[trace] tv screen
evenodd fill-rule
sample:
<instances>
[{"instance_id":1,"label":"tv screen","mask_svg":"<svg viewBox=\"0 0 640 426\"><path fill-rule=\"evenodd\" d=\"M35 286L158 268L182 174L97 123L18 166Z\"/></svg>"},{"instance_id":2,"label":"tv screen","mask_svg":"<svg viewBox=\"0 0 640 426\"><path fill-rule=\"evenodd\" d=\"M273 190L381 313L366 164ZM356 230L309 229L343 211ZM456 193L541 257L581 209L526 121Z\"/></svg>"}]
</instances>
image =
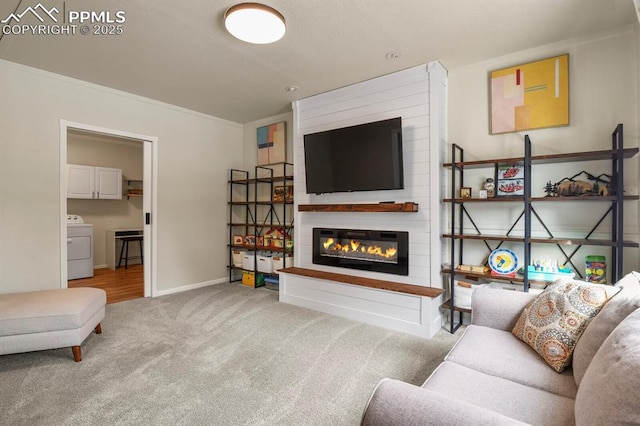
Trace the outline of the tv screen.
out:
<instances>
[{"instance_id":1,"label":"tv screen","mask_svg":"<svg viewBox=\"0 0 640 426\"><path fill-rule=\"evenodd\" d=\"M304 135L305 170L307 193L314 194L342 192L404 189L403 175L402 130L401 117L391 119Z\"/></svg>"}]
</instances>

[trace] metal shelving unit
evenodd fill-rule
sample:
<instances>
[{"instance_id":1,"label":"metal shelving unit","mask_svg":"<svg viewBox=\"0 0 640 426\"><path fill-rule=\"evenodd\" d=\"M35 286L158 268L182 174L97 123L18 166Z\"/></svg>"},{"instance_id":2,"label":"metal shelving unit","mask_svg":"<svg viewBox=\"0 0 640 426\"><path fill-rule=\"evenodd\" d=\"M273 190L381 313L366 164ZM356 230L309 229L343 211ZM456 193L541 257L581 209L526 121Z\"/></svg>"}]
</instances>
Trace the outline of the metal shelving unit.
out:
<instances>
[{"instance_id":1,"label":"metal shelving unit","mask_svg":"<svg viewBox=\"0 0 640 426\"><path fill-rule=\"evenodd\" d=\"M265 166L254 166L254 177L250 178L250 171L230 169L229 186L229 220L227 224L229 229L228 242L229 254L228 265L230 282L238 281L242 278L233 272L244 269L233 264L233 250L242 249L254 252L254 272L263 276L277 276L276 273L258 272L258 252L282 253L283 257L283 267L292 266L292 259L285 255L293 253L293 248L287 248L287 242L291 240L293 227L293 199L287 199L286 194L290 191L293 195L293 164L284 162ZM264 237L264 233L273 228L280 228L284 230L283 235L282 247L267 246L258 244L260 237ZM243 235L253 235L254 244L234 244L233 237L239 232ZM282 186L285 195L282 200L274 200L274 190L277 186Z\"/></svg>"},{"instance_id":2,"label":"metal shelving unit","mask_svg":"<svg viewBox=\"0 0 640 426\"><path fill-rule=\"evenodd\" d=\"M638 152L638 148L623 149L623 125L619 124L612 133L612 150L532 156L530 137L524 136L524 157L495 159L464 162L464 149L456 144L452 145L451 162L442 166L451 169L451 197L444 200L450 207L451 230L442 237L450 240L450 266L443 269L443 274L449 277L449 298L442 307L450 311L450 332L453 333L462 324L463 314L471 311L453 306L456 275L474 279L485 278L522 284L525 292L529 291L530 284L527 268L523 268L523 277L496 276L489 274L477 274L458 271L457 265L463 264L464 240L481 240L490 252L499 247L505 242L516 242L524 244L524 265L531 264L531 244L555 244L564 256L564 263L572 266L581 277L572 259L582 246L611 246L611 278L613 282L621 278L623 273L623 249L629 247L639 247L638 242L623 240L624 227L623 206L624 200L639 200L639 195L623 195L623 174L624 160L635 156ZM594 160L611 160L611 187L612 194L608 196L595 196L531 197L531 165L566 162L592 161ZM554 235L533 207L534 202L562 202L565 201L610 202L610 207L592 228L584 238L561 238ZM522 163L524 167L524 195L519 197L476 199L456 197L457 190L464 185L464 169L495 167L499 163ZM523 211L504 235L487 235L482 233L465 206L473 203L519 203L523 205ZM611 214L612 231L610 240L595 239L590 238L600 225ZM532 218L536 219L547 233L548 237L531 237ZM523 236L511 236L512 232L524 217ZM465 217L477 233L467 235L463 229ZM496 247L491 247L487 241L500 242ZM575 247L568 253L564 246ZM459 312L459 321L455 321L455 312Z\"/></svg>"}]
</instances>

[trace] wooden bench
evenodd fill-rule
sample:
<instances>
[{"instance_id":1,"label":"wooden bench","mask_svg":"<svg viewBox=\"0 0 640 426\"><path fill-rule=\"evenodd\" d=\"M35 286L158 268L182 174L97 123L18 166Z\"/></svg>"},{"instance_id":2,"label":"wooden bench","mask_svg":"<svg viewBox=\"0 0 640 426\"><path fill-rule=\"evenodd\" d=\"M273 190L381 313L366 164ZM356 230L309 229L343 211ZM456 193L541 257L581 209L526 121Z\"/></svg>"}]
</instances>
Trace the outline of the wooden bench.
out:
<instances>
[{"instance_id":1,"label":"wooden bench","mask_svg":"<svg viewBox=\"0 0 640 426\"><path fill-rule=\"evenodd\" d=\"M442 294L444 291L443 289L414 285L381 280L329 272L296 267L290 267L279 270L279 272L332 281L384 290L434 298Z\"/></svg>"}]
</instances>

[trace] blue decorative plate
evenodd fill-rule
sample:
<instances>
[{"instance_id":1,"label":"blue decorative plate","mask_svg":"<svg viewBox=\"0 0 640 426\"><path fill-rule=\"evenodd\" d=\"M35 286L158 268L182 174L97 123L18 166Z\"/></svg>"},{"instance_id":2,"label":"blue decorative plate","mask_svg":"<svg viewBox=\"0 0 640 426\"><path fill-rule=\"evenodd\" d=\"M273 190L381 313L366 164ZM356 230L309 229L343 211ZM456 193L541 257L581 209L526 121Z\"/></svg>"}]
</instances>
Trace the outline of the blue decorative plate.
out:
<instances>
[{"instance_id":1,"label":"blue decorative plate","mask_svg":"<svg viewBox=\"0 0 640 426\"><path fill-rule=\"evenodd\" d=\"M492 271L498 274L503 274L505 275L510 274L516 271L518 266L518 259L515 253L508 249L496 249L490 254L489 259L489 265Z\"/></svg>"}]
</instances>

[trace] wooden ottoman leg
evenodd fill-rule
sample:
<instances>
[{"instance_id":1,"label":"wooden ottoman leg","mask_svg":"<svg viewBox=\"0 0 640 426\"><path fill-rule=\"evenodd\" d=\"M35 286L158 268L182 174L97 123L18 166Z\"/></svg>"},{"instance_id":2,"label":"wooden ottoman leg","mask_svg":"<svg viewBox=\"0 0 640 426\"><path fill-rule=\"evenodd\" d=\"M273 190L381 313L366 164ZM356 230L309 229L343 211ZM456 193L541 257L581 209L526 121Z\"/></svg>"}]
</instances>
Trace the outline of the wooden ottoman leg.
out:
<instances>
[{"instance_id":1,"label":"wooden ottoman leg","mask_svg":"<svg viewBox=\"0 0 640 426\"><path fill-rule=\"evenodd\" d=\"M95 328L95 333L97 334L101 334L102 332L101 328L101 324L99 322L98 324Z\"/></svg>"},{"instance_id":2,"label":"wooden ottoman leg","mask_svg":"<svg viewBox=\"0 0 640 426\"><path fill-rule=\"evenodd\" d=\"M73 346L72 349L73 354L75 362L80 362L82 359L81 351L81 347L79 346Z\"/></svg>"}]
</instances>

